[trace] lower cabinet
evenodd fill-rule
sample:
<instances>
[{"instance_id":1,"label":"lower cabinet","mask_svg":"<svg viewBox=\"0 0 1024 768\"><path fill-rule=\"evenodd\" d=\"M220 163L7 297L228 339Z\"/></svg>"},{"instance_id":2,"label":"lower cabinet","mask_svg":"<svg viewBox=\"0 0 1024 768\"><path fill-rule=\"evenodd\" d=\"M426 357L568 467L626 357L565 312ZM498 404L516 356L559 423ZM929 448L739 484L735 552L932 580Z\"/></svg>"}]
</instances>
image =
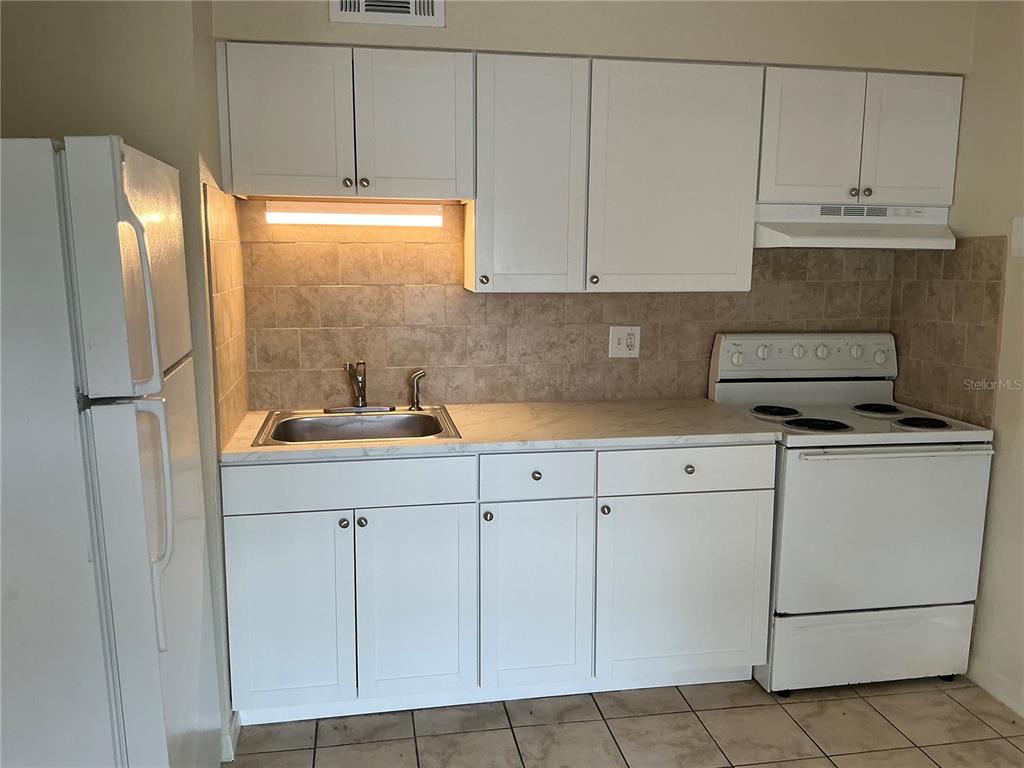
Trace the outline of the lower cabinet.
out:
<instances>
[{"instance_id":1,"label":"lower cabinet","mask_svg":"<svg viewBox=\"0 0 1024 768\"><path fill-rule=\"evenodd\" d=\"M469 688L477 686L478 578L478 530L475 504L462 504L356 510L356 563L359 696L368 698Z\"/></svg>"},{"instance_id":2,"label":"lower cabinet","mask_svg":"<svg viewBox=\"0 0 1024 768\"><path fill-rule=\"evenodd\" d=\"M599 498L597 520L597 603L596 672L599 679L644 684L644 679L670 680L672 675L693 670L749 666L762 663L766 655L770 572L773 491L767 490Z\"/></svg>"},{"instance_id":3,"label":"lower cabinet","mask_svg":"<svg viewBox=\"0 0 1024 768\"><path fill-rule=\"evenodd\" d=\"M594 499L481 504L480 532L481 684L487 688L562 682L592 678L593 668Z\"/></svg>"},{"instance_id":4,"label":"lower cabinet","mask_svg":"<svg viewBox=\"0 0 1024 768\"><path fill-rule=\"evenodd\" d=\"M336 702L360 698L461 689L477 686L477 528L475 504L232 516L225 519L225 551L233 706L240 710Z\"/></svg>"},{"instance_id":5,"label":"lower cabinet","mask_svg":"<svg viewBox=\"0 0 1024 768\"><path fill-rule=\"evenodd\" d=\"M224 522L226 572L233 707L239 710L341 701L356 697L356 649L353 514L352 510L227 517Z\"/></svg>"}]
</instances>

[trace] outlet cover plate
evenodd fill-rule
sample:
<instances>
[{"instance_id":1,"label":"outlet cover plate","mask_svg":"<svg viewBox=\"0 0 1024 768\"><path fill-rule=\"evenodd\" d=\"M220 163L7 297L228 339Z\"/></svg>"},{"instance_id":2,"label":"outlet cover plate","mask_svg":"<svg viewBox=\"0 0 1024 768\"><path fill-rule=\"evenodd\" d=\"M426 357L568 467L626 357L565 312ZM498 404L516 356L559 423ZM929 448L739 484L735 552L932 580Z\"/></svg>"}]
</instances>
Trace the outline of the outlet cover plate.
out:
<instances>
[{"instance_id":1,"label":"outlet cover plate","mask_svg":"<svg viewBox=\"0 0 1024 768\"><path fill-rule=\"evenodd\" d=\"M609 358L639 358L641 326L611 326L609 330Z\"/></svg>"}]
</instances>

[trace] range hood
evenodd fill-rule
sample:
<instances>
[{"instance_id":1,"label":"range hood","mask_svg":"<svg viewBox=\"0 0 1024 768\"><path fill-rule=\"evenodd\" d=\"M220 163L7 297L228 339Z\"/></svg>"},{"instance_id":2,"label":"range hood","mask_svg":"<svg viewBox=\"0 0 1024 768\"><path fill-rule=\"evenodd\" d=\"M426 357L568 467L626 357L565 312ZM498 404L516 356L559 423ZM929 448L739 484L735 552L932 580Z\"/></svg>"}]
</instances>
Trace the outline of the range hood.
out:
<instances>
[{"instance_id":1,"label":"range hood","mask_svg":"<svg viewBox=\"0 0 1024 768\"><path fill-rule=\"evenodd\" d=\"M757 204L754 245L760 248L808 247L847 248L939 249L946 250L955 248L955 236L948 226L948 208L923 206L880 206L825 204L817 205Z\"/></svg>"}]
</instances>

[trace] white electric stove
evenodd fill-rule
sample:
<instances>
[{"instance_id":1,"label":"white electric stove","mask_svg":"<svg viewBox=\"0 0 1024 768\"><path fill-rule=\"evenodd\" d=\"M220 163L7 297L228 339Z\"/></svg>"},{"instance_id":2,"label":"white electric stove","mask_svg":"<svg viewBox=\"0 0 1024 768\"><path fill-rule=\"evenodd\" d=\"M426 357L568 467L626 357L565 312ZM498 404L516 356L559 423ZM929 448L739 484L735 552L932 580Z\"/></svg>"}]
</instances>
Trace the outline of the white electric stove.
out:
<instances>
[{"instance_id":1,"label":"white electric stove","mask_svg":"<svg viewBox=\"0 0 1024 768\"><path fill-rule=\"evenodd\" d=\"M760 682L775 691L966 672L978 577L992 447L992 430L894 403L892 386L898 370L895 342L890 334L718 334L714 345L709 392L711 400L746 406L755 418L776 424L781 433L777 465L770 645L767 664L754 670Z\"/></svg>"}]
</instances>

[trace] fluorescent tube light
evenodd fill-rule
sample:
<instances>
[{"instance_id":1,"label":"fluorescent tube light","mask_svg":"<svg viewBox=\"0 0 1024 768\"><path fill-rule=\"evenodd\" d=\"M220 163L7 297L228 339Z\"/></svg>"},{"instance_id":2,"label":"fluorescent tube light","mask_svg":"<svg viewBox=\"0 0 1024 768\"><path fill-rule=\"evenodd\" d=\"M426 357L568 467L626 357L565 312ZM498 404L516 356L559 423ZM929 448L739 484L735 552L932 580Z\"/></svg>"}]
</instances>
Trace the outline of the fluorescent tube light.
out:
<instances>
[{"instance_id":1,"label":"fluorescent tube light","mask_svg":"<svg viewBox=\"0 0 1024 768\"><path fill-rule=\"evenodd\" d=\"M271 224L386 226L421 227L441 227L443 223L442 206L425 204L337 202L267 201L266 206L266 223Z\"/></svg>"}]
</instances>

